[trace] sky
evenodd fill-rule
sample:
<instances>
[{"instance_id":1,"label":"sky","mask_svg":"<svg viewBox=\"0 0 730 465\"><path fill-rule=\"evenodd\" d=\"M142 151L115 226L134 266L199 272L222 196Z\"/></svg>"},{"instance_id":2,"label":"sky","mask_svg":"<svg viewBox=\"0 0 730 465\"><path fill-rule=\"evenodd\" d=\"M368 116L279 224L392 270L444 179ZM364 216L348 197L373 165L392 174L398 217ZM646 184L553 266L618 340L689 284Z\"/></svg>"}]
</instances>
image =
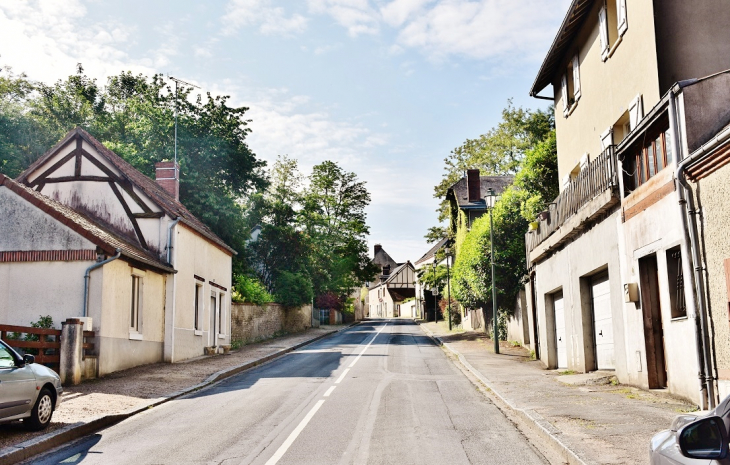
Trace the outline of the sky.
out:
<instances>
[{"instance_id":1,"label":"sky","mask_svg":"<svg viewBox=\"0 0 730 465\"><path fill-rule=\"evenodd\" d=\"M257 156L272 164L280 154L297 159L304 174L323 160L333 160L366 183L373 199L367 210L370 250L378 242L398 262L415 261L429 249L423 237L429 227L436 225L438 199L433 198L433 189L444 173L444 158L468 138L476 138L497 124L509 99L522 108L546 108L546 102L529 98L528 91L571 1L567 0L234 0L208 2L137 0L0 0L0 67L8 66L32 79L49 83L75 73L77 62L82 64L86 74L104 83L107 77L125 71L148 74L160 73L189 81L216 95L231 95L231 105L249 107L250 129L248 144Z\"/></svg>"}]
</instances>

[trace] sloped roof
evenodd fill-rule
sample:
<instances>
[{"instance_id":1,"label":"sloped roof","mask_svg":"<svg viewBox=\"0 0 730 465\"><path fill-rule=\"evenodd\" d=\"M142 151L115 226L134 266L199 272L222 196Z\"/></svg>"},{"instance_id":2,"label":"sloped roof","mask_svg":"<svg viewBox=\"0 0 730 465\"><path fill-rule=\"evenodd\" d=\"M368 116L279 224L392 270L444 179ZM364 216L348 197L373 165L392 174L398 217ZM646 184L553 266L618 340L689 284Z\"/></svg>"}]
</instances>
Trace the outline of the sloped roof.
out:
<instances>
[{"instance_id":1,"label":"sloped roof","mask_svg":"<svg viewBox=\"0 0 730 465\"><path fill-rule=\"evenodd\" d=\"M391 269L395 269L398 265L392 257L390 257L388 253L382 248L376 252L372 260L371 259L372 263L378 265L382 267L387 265L391 266Z\"/></svg>"},{"instance_id":2,"label":"sloped roof","mask_svg":"<svg viewBox=\"0 0 730 465\"><path fill-rule=\"evenodd\" d=\"M443 247L450 242L450 238L445 238L435 243L421 258L419 258L415 263L415 266L433 257L437 251Z\"/></svg>"},{"instance_id":3,"label":"sloped roof","mask_svg":"<svg viewBox=\"0 0 730 465\"><path fill-rule=\"evenodd\" d=\"M131 260L171 273L176 273L174 269L162 261L156 256L87 217L63 204L21 184L16 182L0 173L0 184L38 208L56 220L65 225L109 254L114 254L118 249L121 254Z\"/></svg>"},{"instance_id":4,"label":"sloped roof","mask_svg":"<svg viewBox=\"0 0 730 465\"><path fill-rule=\"evenodd\" d=\"M37 160L15 180L21 183L28 184L28 176L32 173L50 157L76 137L80 137L93 147L104 157L129 181L143 192L169 216L174 219L180 218L180 222L186 225L210 241L232 254L238 253L229 246L171 195L157 183L139 171L115 153L107 148L84 129L77 127L69 132L61 141Z\"/></svg>"},{"instance_id":5,"label":"sloped roof","mask_svg":"<svg viewBox=\"0 0 730 465\"><path fill-rule=\"evenodd\" d=\"M580 28L594 3L594 0L573 0L547 54L542 64L530 91L530 96L535 96L548 85L551 84L556 73L557 68L561 63L566 51L571 45Z\"/></svg>"},{"instance_id":6,"label":"sloped roof","mask_svg":"<svg viewBox=\"0 0 730 465\"><path fill-rule=\"evenodd\" d=\"M514 176L480 176L481 196L479 200L472 202L468 202L468 194L467 179L463 177L448 189L446 199L455 199L459 208L479 208L486 209L485 195L490 187L494 189L495 193L499 195L514 181Z\"/></svg>"}]
</instances>

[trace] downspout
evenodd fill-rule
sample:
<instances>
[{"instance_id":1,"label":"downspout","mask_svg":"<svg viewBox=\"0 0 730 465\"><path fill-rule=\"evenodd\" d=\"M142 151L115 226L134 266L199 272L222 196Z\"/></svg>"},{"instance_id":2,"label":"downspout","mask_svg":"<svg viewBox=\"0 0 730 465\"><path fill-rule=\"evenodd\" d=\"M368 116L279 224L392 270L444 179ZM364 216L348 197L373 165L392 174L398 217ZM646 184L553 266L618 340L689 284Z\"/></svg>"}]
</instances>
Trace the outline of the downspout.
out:
<instances>
[{"instance_id":1,"label":"downspout","mask_svg":"<svg viewBox=\"0 0 730 465\"><path fill-rule=\"evenodd\" d=\"M730 136L730 129L726 129L701 147L688 157L678 161L677 170L677 182L679 202L682 209L682 220L684 233L689 239L694 272L694 281L695 300L700 317L699 322L700 330L698 336L698 359L701 355L703 362L700 366L700 378L704 385L703 391L706 395L707 406L710 410L716 406L714 387L714 378L712 374L712 355L710 350L708 316L704 292L703 268L700 255L698 234L696 221L693 215L696 215L693 193L684 175L685 169L712 152L722 141ZM670 118L670 125L674 123L672 130L672 140L673 148L679 146L677 139L677 125L675 120L676 114L672 114ZM670 111L674 110L674 89L670 97Z\"/></svg>"},{"instance_id":2,"label":"downspout","mask_svg":"<svg viewBox=\"0 0 730 465\"><path fill-rule=\"evenodd\" d=\"M94 270L99 268L121 257L121 249L117 248L116 251L116 255L105 260L94 264L87 268L84 277L84 289L83 308L82 317L87 317L88 307L89 285L90 277L90 273Z\"/></svg>"},{"instance_id":3,"label":"downspout","mask_svg":"<svg viewBox=\"0 0 730 465\"><path fill-rule=\"evenodd\" d=\"M171 318L170 327L170 363L174 362L174 349L175 345L174 341L175 337L175 327L176 305L176 290L177 284L176 273L174 273L172 277L173 280ZM174 268L172 261L172 244L173 230L180 221L182 217L178 217L168 225L167 250L167 263Z\"/></svg>"}]
</instances>

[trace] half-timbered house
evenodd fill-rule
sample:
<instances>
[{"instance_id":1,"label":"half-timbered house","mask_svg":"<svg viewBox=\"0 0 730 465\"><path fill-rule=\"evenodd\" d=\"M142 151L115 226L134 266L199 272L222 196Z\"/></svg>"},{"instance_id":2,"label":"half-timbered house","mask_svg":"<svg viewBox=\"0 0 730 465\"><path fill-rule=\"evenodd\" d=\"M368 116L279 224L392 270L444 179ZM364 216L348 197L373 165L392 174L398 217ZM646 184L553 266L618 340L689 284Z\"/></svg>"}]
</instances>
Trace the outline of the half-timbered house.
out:
<instances>
[{"instance_id":1,"label":"half-timbered house","mask_svg":"<svg viewBox=\"0 0 730 465\"><path fill-rule=\"evenodd\" d=\"M397 267L391 271L386 268L379 278L379 282L372 284L369 289L369 313L370 317L382 318L401 317L417 317L410 313L405 315L401 313L401 306L406 299L415 298L415 270L410 261Z\"/></svg>"},{"instance_id":2,"label":"half-timbered house","mask_svg":"<svg viewBox=\"0 0 730 465\"><path fill-rule=\"evenodd\" d=\"M230 318L231 258L235 252L179 202L179 167L172 162L161 162L156 165L156 182L145 176L82 129L78 128L69 132L63 140L33 164L14 181L0 175L0 323L25 325L43 315L51 315L56 325L70 317L85 317L85 328L96 331L99 375L141 364L165 361L173 362L201 355L212 348L216 350L230 343Z\"/></svg>"}]
</instances>

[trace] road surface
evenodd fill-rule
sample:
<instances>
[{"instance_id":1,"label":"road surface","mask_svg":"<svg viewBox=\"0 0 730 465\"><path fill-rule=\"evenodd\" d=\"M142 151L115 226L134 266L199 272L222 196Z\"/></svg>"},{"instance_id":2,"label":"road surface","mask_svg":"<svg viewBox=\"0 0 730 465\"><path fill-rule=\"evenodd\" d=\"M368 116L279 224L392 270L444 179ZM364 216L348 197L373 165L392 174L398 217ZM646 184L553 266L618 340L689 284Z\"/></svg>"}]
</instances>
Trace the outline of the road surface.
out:
<instances>
[{"instance_id":1,"label":"road surface","mask_svg":"<svg viewBox=\"0 0 730 465\"><path fill-rule=\"evenodd\" d=\"M59 451L34 458L27 463L47 464L241 464L264 465L339 464L542 464L547 462L514 426L411 320L369 320L368 321L291 353L273 362L248 371L192 395L169 402L100 432Z\"/></svg>"}]
</instances>

